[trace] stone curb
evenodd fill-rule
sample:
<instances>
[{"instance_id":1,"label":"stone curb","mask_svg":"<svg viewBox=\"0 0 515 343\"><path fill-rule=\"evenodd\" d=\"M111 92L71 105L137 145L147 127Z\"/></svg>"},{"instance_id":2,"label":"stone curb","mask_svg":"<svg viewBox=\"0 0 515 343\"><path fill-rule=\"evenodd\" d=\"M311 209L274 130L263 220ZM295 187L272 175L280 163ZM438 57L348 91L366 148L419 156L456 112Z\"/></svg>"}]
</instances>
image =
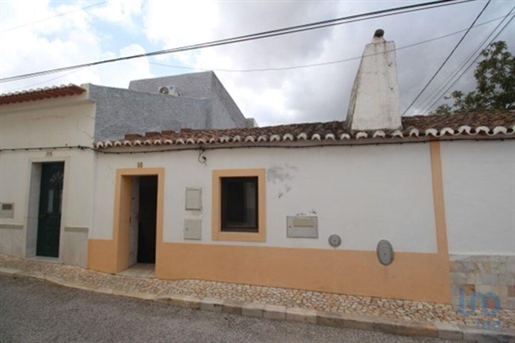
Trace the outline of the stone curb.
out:
<instances>
[{"instance_id":1,"label":"stone curb","mask_svg":"<svg viewBox=\"0 0 515 343\"><path fill-rule=\"evenodd\" d=\"M191 309L200 309L201 299L192 296L178 295L170 295L166 296L157 297L153 300L160 302L164 302L176 307L179 307Z\"/></svg>"},{"instance_id":2,"label":"stone curb","mask_svg":"<svg viewBox=\"0 0 515 343\"><path fill-rule=\"evenodd\" d=\"M11 276L13 276L15 274L20 272L20 271L16 269L0 267L0 275Z\"/></svg>"},{"instance_id":3,"label":"stone curb","mask_svg":"<svg viewBox=\"0 0 515 343\"><path fill-rule=\"evenodd\" d=\"M222 306L224 302L223 300L214 298L203 298L200 302L200 309L202 310L216 312L222 312Z\"/></svg>"},{"instance_id":4,"label":"stone curb","mask_svg":"<svg viewBox=\"0 0 515 343\"><path fill-rule=\"evenodd\" d=\"M515 343L515 333L501 330L497 331L491 330L482 330L471 328L463 328L463 340L468 342L491 343Z\"/></svg>"},{"instance_id":5,"label":"stone curb","mask_svg":"<svg viewBox=\"0 0 515 343\"><path fill-rule=\"evenodd\" d=\"M258 303L247 303L230 300L225 300L213 298L205 298L201 299L197 297L173 294L162 296L138 292L127 292L94 286L86 283L66 281L55 277L46 277L10 268L0 268L0 275L33 278L53 283L61 286L107 294L161 302L177 307L248 316L258 318L292 321L342 328L375 331L397 335L427 337L458 341L494 343L515 343L515 333L506 331L481 330L473 328L455 326L448 323L436 323L396 320L380 317L370 317L323 311Z\"/></svg>"}]
</instances>

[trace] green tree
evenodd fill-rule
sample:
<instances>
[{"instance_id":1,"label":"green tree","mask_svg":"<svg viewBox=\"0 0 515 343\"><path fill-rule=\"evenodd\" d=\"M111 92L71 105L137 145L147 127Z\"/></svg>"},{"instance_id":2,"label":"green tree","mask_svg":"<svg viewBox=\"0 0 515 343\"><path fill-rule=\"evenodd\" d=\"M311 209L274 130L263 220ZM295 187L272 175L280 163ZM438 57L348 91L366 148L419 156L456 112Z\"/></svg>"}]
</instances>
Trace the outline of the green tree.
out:
<instances>
[{"instance_id":1,"label":"green tree","mask_svg":"<svg viewBox=\"0 0 515 343\"><path fill-rule=\"evenodd\" d=\"M451 93L451 97L454 102L452 105L445 104L438 107L434 113L439 114L446 114L458 112L466 112L487 111L504 110L515 107L515 57L511 53L507 51L507 44L503 41L496 41L480 53L483 59L476 67L474 74L477 83L475 91L470 92L466 94L456 90Z\"/></svg>"}]
</instances>

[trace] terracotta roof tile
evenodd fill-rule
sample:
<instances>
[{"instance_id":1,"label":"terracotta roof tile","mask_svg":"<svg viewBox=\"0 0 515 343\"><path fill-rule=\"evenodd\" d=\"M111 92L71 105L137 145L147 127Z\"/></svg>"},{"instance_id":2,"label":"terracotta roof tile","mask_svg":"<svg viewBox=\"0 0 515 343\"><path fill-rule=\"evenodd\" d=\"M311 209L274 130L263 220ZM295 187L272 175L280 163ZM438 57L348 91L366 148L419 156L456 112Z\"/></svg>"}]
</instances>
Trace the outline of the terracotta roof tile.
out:
<instances>
[{"instance_id":1,"label":"terracotta roof tile","mask_svg":"<svg viewBox=\"0 0 515 343\"><path fill-rule=\"evenodd\" d=\"M79 86L72 84L67 85L57 86L43 88L33 89L17 92L2 94L0 94L0 105L4 105L8 104L17 103L40 100L75 95L79 95L87 91L85 89Z\"/></svg>"},{"instance_id":2,"label":"terracotta roof tile","mask_svg":"<svg viewBox=\"0 0 515 343\"><path fill-rule=\"evenodd\" d=\"M504 112L459 113L461 114L416 116L402 118L403 130L386 130L351 132L346 127L345 122L337 121L318 123L307 123L251 128L240 128L217 130L202 130L182 129L179 133L172 130L165 130L160 133L153 132L144 136L134 134L126 135L124 139L114 141L96 142L95 147L101 149L120 146L179 145L237 144L244 145L267 144L286 142L334 142L349 143L364 142L374 139L379 143L394 139L402 140L411 139L427 140L446 136L457 137L473 136L477 139L503 135L509 138L515 138L515 112L508 111Z\"/></svg>"}]
</instances>

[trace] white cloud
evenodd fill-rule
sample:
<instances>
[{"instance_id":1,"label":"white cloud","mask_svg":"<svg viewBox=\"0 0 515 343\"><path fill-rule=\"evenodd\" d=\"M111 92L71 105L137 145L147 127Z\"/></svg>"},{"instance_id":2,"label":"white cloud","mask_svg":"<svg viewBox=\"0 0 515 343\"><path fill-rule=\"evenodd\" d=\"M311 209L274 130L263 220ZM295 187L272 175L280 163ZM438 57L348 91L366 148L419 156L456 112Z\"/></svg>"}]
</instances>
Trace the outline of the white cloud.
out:
<instances>
[{"instance_id":1,"label":"white cloud","mask_svg":"<svg viewBox=\"0 0 515 343\"><path fill-rule=\"evenodd\" d=\"M49 0L35 0L31 1L0 1L0 32L11 32L15 30L14 28L30 23L52 17L56 14L48 7ZM32 10L27 11L27 7Z\"/></svg>"},{"instance_id":2,"label":"white cloud","mask_svg":"<svg viewBox=\"0 0 515 343\"><path fill-rule=\"evenodd\" d=\"M8 36L1 39L4 45L12 47L9 49L2 49L1 59L2 61L1 72L1 76L4 77L57 68L70 65L71 63L78 64L97 59L102 54L94 36L86 32L78 31L69 31L70 36L66 37L47 37L27 31L10 37ZM9 83L2 84L2 91L22 86L29 87L33 84L38 84L43 79L28 79L13 85ZM72 81L70 78L65 77L57 82L59 83Z\"/></svg>"},{"instance_id":3,"label":"white cloud","mask_svg":"<svg viewBox=\"0 0 515 343\"><path fill-rule=\"evenodd\" d=\"M122 27L133 28L135 24L133 19L140 14L142 9L142 0L109 0L106 5L97 8L93 8L89 11L96 17L101 20L119 25Z\"/></svg>"},{"instance_id":4,"label":"white cloud","mask_svg":"<svg viewBox=\"0 0 515 343\"><path fill-rule=\"evenodd\" d=\"M234 73L221 71L217 74L246 116L256 118L260 125L286 123L302 119L318 120L304 115L305 108L299 107L297 103L291 101L291 95L300 95L309 99L309 94L302 94L307 85L319 83L323 89L327 86L327 80L320 82L318 71L300 69L291 71ZM332 28L281 37L260 40L201 50L182 60L194 67L207 69L254 69L280 67L309 63L317 63L326 52L326 41L331 39ZM211 39L231 37L290 26L331 17L328 6L319 6L315 3L307 2L290 3L286 2L250 2L234 3L216 2L218 9L214 12L221 17L211 22L218 22L217 26L211 29Z\"/></svg>"},{"instance_id":5,"label":"white cloud","mask_svg":"<svg viewBox=\"0 0 515 343\"><path fill-rule=\"evenodd\" d=\"M137 59L133 59L121 62L113 63L102 65L96 68L96 75L100 75L97 84L107 86L122 88L128 88L129 82L132 80L144 78L150 78L154 76L150 71L150 67L147 58L141 58ZM132 44L121 49L116 56L111 53L103 55L105 59L143 54L145 51L139 44Z\"/></svg>"},{"instance_id":6,"label":"white cloud","mask_svg":"<svg viewBox=\"0 0 515 343\"><path fill-rule=\"evenodd\" d=\"M101 45L103 34L96 31L94 25L108 16L120 25L128 25L131 16L139 7L139 1L132 1L122 4L118 1L109 1L107 8L91 13L80 9L84 3L66 3L53 8L47 1L34 1L29 4L38 11L26 11L27 1L2 2L2 16L7 16L6 23L2 22L7 31L1 33L0 38L4 46L10 49L1 49L1 61L0 72L1 78L119 57L145 53L144 48L138 44L133 44L123 47L119 51L103 50ZM21 89L71 83L93 83L117 87L127 87L131 79L152 76L147 58L139 59L70 71L46 76L1 84L0 92L15 91ZM58 16L61 12L67 14Z\"/></svg>"},{"instance_id":7,"label":"white cloud","mask_svg":"<svg viewBox=\"0 0 515 343\"><path fill-rule=\"evenodd\" d=\"M170 1L151 1L146 3L142 14L144 23L144 30L149 40L155 43L159 43L166 47L174 47L202 42L213 39L214 35L213 30L218 23L218 10L215 2L209 1L187 1L174 0Z\"/></svg>"},{"instance_id":8,"label":"white cloud","mask_svg":"<svg viewBox=\"0 0 515 343\"><path fill-rule=\"evenodd\" d=\"M207 0L188 1L176 0L169 1L150 1L145 4L142 16L144 26L143 30L148 40L153 43L161 46L166 49L179 47L206 42L215 39L216 35L215 30L219 23L219 17L217 3ZM173 58L188 65L192 65L198 53L197 51L189 51L175 54L174 53ZM162 56L157 58L160 61L167 61L167 58Z\"/></svg>"},{"instance_id":9,"label":"white cloud","mask_svg":"<svg viewBox=\"0 0 515 343\"><path fill-rule=\"evenodd\" d=\"M420 2L350 1L220 1L109 0L107 4L79 10L88 4L80 1L52 2L45 0L0 1L0 31L0 40L4 48L0 50L0 78L70 65L142 53L149 47L156 50L176 47L297 25L376 10ZM359 56L377 28L384 28L386 39L395 41L398 48L468 27L484 5L481 1L443 8L369 20L295 34L152 58L162 63L175 64L196 68L241 70L298 66L308 64L319 64ZM255 118L261 125L308 121L341 120L345 118L349 96L359 61L350 61L316 67L277 71L249 72L217 72L218 76L246 116ZM401 101L401 109L405 108L425 84L461 36L457 36L397 51ZM72 82L76 83L89 82L108 86L127 87L129 80L153 77L147 58L143 58L16 82L0 84L1 92L34 85L43 86ZM490 32L497 23L473 31L429 89L441 87L445 79ZM479 22L504 15L512 7L506 2L493 2ZM470 73L455 88L462 89L473 86L474 81ZM156 76L164 76L178 70L152 67Z\"/></svg>"}]
</instances>

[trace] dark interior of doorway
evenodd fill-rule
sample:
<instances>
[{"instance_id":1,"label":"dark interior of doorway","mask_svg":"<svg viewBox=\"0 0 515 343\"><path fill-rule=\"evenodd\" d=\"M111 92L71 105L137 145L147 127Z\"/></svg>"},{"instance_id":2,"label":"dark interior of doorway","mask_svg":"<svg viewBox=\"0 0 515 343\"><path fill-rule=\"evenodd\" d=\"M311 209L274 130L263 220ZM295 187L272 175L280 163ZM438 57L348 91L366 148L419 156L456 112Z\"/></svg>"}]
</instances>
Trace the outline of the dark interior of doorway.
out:
<instances>
[{"instance_id":1,"label":"dark interior of doorway","mask_svg":"<svg viewBox=\"0 0 515 343\"><path fill-rule=\"evenodd\" d=\"M156 228L157 206L157 176L141 176L139 182L139 212L138 235L138 244L137 263L155 263L156 243Z\"/></svg>"}]
</instances>

